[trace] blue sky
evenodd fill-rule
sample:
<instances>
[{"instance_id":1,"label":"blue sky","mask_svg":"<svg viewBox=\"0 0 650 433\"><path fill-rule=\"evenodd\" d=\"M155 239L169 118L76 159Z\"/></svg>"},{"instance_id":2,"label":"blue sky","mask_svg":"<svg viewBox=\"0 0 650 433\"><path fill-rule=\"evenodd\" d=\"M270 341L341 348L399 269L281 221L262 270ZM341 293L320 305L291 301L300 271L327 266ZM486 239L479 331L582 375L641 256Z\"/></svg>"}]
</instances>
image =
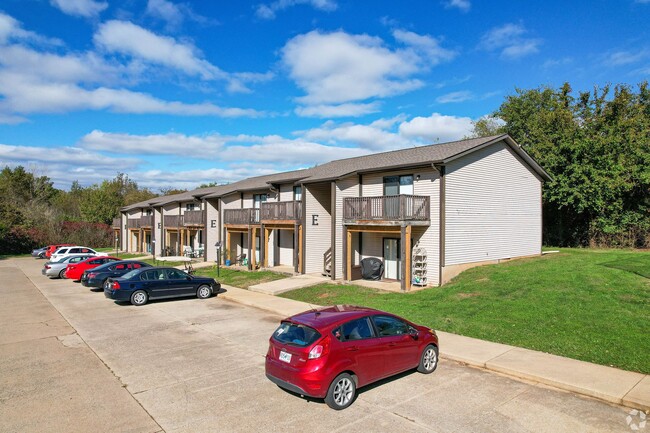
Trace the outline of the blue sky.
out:
<instances>
[{"instance_id":1,"label":"blue sky","mask_svg":"<svg viewBox=\"0 0 650 433\"><path fill-rule=\"evenodd\" d=\"M48 175L59 188L67 189L75 179L86 186L125 172L142 186L194 188L205 182L230 182L250 176L313 166L333 159L458 139L470 133L472 121L493 112L514 89L571 83L574 90L587 90L610 83L636 84L650 77L650 0L524 1L435 0L389 1L313 0L237 1L109 0L4 0L0 5L0 166L24 165L40 175Z\"/></svg>"}]
</instances>

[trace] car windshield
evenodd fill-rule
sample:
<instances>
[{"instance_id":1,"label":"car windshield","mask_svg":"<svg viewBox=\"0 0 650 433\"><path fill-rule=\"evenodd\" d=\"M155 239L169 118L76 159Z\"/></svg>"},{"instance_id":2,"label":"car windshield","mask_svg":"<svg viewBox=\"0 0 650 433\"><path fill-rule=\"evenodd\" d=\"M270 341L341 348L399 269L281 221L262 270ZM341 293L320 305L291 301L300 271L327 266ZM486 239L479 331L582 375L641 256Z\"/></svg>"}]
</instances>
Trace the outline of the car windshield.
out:
<instances>
[{"instance_id":1,"label":"car windshield","mask_svg":"<svg viewBox=\"0 0 650 433\"><path fill-rule=\"evenodd\" d=\"M281 343L291 344L296 346L303 347L309 346L322 335L310 327L289 322L282 322L273 335L274 339Z\"/></svg>"}]
</instances>

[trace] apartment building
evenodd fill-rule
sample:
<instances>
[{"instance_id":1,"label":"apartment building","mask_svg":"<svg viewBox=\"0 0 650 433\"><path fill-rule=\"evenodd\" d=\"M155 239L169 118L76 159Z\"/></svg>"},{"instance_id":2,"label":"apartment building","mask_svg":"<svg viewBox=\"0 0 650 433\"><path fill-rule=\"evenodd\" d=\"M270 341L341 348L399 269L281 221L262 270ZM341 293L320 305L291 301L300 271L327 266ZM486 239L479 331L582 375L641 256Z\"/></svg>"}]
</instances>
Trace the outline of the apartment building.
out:
<instances>
[{"instance_id":1,"label":"apartment building","mask_svg":"<svg viewBox=\"0 0 650 433\"><path fill-rule=\"evenodd\" d=\"M220 243L227 258L253 269L259 267L292 266L296 273L322 273L334 279L353 280L361 278L361 260L371 257L378 258L384 265L383 279L400 281L403 290L409 290L412 284L423 286L440 286L463 270L476 265L541 254L542 237L542 185L550 176L507 134L399 150L328 162L313 168L245 179L238 182L155 199L125 207L121 217L123 250L146 251L154 240L156 254L180 253L188 246L201 253L204 260L216 260L216 242Z\"/></svg>"}]
</instances>

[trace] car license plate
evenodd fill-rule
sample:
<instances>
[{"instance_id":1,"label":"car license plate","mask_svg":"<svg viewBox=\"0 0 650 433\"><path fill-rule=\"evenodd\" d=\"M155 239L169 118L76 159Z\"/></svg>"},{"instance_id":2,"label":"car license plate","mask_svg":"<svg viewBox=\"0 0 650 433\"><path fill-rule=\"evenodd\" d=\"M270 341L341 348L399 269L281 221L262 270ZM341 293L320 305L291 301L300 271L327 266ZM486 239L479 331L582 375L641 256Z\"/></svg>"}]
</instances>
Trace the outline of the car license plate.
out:
<instances>
[{"instance_id":1,"label":"car license plate","mask_svg":"<svg viewBox=\"0 0 650 433\"><path fill-rule=\"evenodd\" d=\"M289 353L282 351L281 350L279 357L280 360L284 362L290 363L292 355Z\"/></svg>"}]
</instances>

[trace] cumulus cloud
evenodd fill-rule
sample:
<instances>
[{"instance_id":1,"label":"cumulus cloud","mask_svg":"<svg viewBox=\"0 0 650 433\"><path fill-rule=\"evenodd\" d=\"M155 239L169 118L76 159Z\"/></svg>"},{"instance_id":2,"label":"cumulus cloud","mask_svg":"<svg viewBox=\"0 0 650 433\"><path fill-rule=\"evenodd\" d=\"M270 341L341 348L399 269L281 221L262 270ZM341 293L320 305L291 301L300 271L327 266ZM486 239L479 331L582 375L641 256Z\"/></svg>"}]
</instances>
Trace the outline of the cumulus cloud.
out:
<instances>
[{"instance_id":1,"label":"cumulus cloud","mask_svg":"<svg viewBox=\"0 0 650 433\"><path fill-rule=\"evenodd\" d=\"M420 88L424 84L416 75L441 62L450 60L455 56L454 52L441 47L439 41L434 38L396 29L393 34L396 40L405 47L391 50L380 38L364 35L353 35L340 31L329 33L314 31L295 37L287 42L282 51L282 61L289 71L289 75L306 94L296 100L301 104L307 106L298 109L296 113L309 116L317 116L316 107L341 115L347 112L351 115L367 114L371 110L375 110L375 105L357 105L362 101L375 98L383 98L401 94Z\"/></svg>"},{"instance_id":2,"label":"cumulus cloud","mask_svg":"<svg viewBox=\"0 0 650 433\"><path fill-rule=\"evenodd\" d=\"M189 103L178 101L167 101L145 93L132 90L128 87L137 84L148 68L141 57L123 65L118 59L108 58L97 52L64 52L46 49L53 42L34 33L24 30L18 21L7 15L0 13L0 123L15 124L26 120L25 116L34 113L60 113L82 110L109 110L114 112L143 114L147 113L170 114L186 116L256 117L264 114L255 110L232 107L222 107L211 102ZM191 47L176 43L171 39L165 39L157 46L153 43L145 49L136 43L130 46L131 52L173 69L185 68L186 74L220 74L219 69L195 56ZM246 83L270 79L269 75L241 73L228 76L229 83L244 88ZM135 30L126 23L127 34L148 42L160 42L159 37L136 26ZM99 40L111 47L123 40L110 31L110 25L107 32L100 34ZM38 46L35 42L42 41L47 47Z\"/></svg>"},{"instance_id":3,"label":"cumulus cloud","mask_svg":"<svg viewBox=\"0 0 650 433\"><path fill-rule=\"evenodd\" d=\"M89 0L50 0L51 5L59 9L66 14L74 16L89 18L97 16L108 7L108 3L99 1Z\"/></svg>"},{"instance_id":4,"label":"cumulus cloud","mask_svg":"<svg viewBox=\"0 0 650 433\"><path fill-rule=\"evenodd\" d=\"M169 29L176 29L181 26L186 19L203 24L211 23L213 21L196 13L195 13L189 4L185 3L176 3L166 0L148 0L145 12L148 15L160 20L164 21Z\"/></svg>"},{"instance_id":5,"label":"cumulus cloud","mask_svg":"<svg viewBox=\"0 0 650 433\"><path fill-rule=\"evenodd\" d=\"M446 142L460 139L470 134L473 128L472 119L468 117L460 117L443 115L438 113L434 113L428 117L417 117L399 125L399 133L403 136L409 138L418 138L430 142Z\"/></svg>"},{"instance_id":6,"label":"cumulus cloud","mask_svg":"<svg viewBox=\"0 0 650 433\"><path fill-rule=\"evenodd\" d=\"M514 59L537 53L543 40L539 39L525 37L527 31L523 25L510 23L502 26L493 28L482 36L479 44L479 48L487 51L496 52L500 52L501 57L507 59Z\"/></svg>"},{"instance_id":7,"label":"cumulus cloud","mask_svg":"<svg viewBox=\"0 0 650 433\"><path fill-rule=\"evenodd\" d=\"M471 4L469 0L450 0L445 3L445 7L450 8L456 8L462 11L463 12L467 12L471 9Z\"/></svg>"},{"instance_id":8,"label":"cumulus cloud","mask_svg":"<svg viewBox=\"0 0 650 433\"><path fill-rule=\"evenodd\" d=\"M309 5L315 9L328 12L335 11L338 7L336 1L332 0L278 0L271 3L257 5L255 12L258 18L268 20L276 19L276 13L293 6L305 4Z\"/></svg>"},{"instance_id":9,"label":"cumulus cloud","mask_svg":"<svg viewBox=\"0 0 650 433\"><path fill-rule=\"evenodd\" d=\"M50 164L55 163L69 165L89 165L95 167L123 167L127 168L134 167L139 160L131 158L118 158L99 154L95 152L90 152L84 149L75 147L56 147L56 148L32 146L12 145L0 144L0 159L4 161L17 161L24 165L37 164Z\"/></svg>"}]
</instances>

